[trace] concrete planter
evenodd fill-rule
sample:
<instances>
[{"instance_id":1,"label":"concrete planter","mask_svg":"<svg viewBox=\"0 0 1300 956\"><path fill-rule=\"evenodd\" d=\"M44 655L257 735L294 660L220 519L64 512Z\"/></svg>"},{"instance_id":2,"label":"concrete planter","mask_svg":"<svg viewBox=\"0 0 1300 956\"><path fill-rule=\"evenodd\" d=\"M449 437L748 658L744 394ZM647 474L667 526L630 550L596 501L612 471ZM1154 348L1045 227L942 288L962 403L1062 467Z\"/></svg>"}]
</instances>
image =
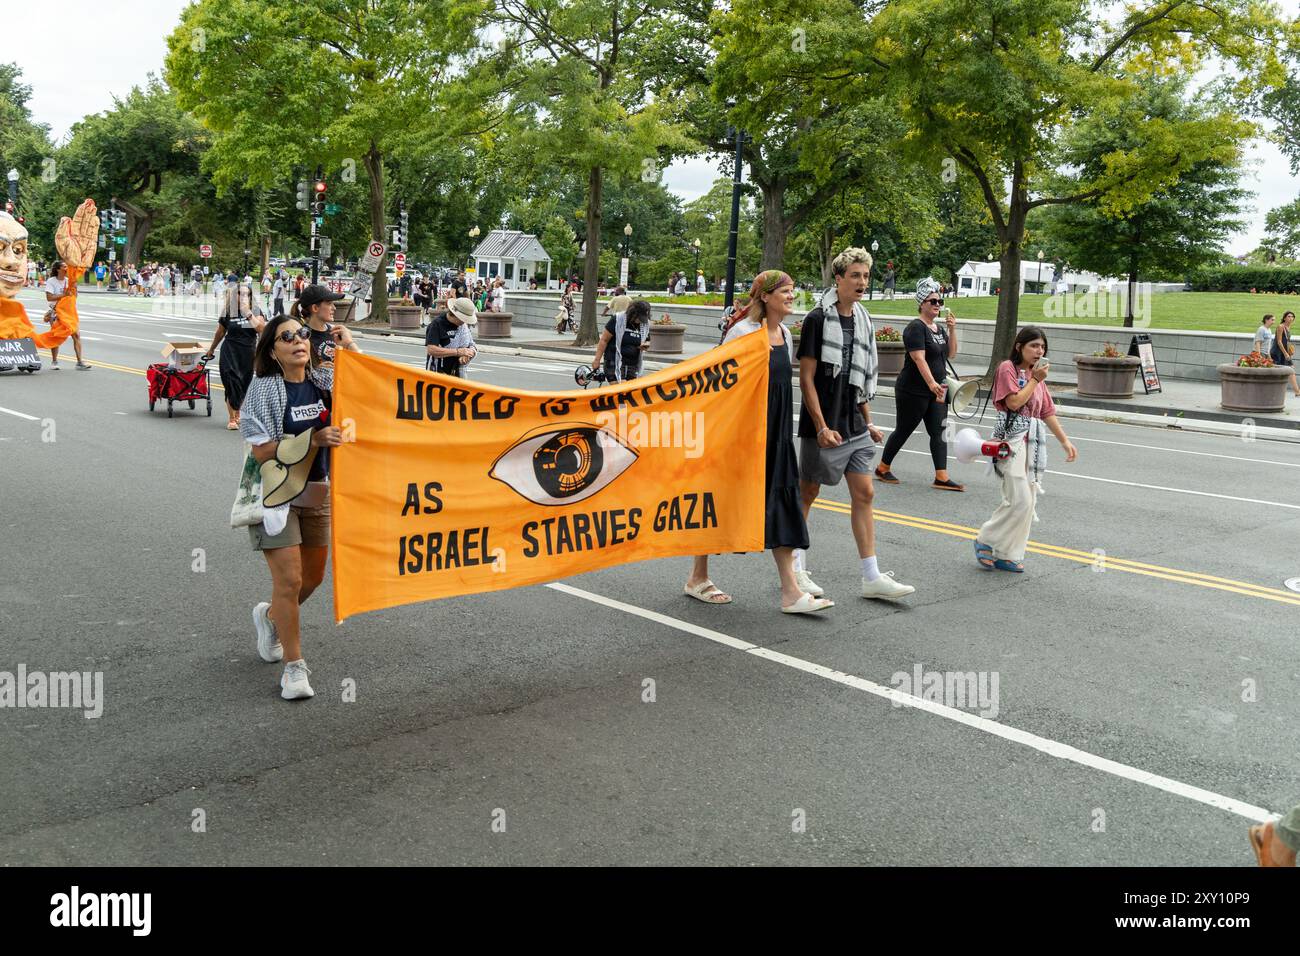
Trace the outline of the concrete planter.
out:
<instances>
[{"instance_id":1,"label":"concrete planter","mask_svg":"<svg viewBox=\"0 0 1300 956\"><path fill-rule=\"evenodd\" d=\"M652 353L665 354L680 354L683 352L684 334L687 328L682 325L665 325L651 323L650 328L648 351Z\"/></svg>"},{"instance_id":2,"label":"concrete planter","mask_svg":"<svg viewBox=\"0 0 1300 956\"><path fill-rule=\"evenodd\" d=\"M339 323L347 323L355 320L356 316L356 307L357 301L354 296L336 303L334 317L333 321Z\"/></svg>"},{"instance_id":3,"label":"concrete planter","mask_svg":"<svg viewBox=\"0 0 1300 956\"><path fill-rule=\"evenodd\" d=\"M1113 358L1080 354L1075 354L1074 358L1078 379L1077 393L1080 397L1101 398L1132 398L1136 375L1141 366L1141 360L1136 356L1125 356Z\"/></svg>"},{"instance_id":4,"label":"concrete planter","mask_svg":"<svg viewBox=\"0 0 1300 956\"><path fill-rule=\"evenodd\" d=\"M901 341L894 342L877 340L876 344L879 367L879 375L896 375L903 370L906 360L906 351L904 345Z\"/></svg>"},{"instance_id":5,"label":"concrete planter","mask_svg":"<svg viewBox=\"0 0 1300 956\"><path fill-rule=\"evenodd\" d=\"M509 312L480 312L478 316L478 322L474 337L486 339L509 338L512 334L511 329L513 314Z\"/></svg>"},{"instance_id":6,"label":"concrete planter","mask_svg":"<svg viewBox=\"0 0 1300 956\"><path fill-rule=\"evenodd\" d=\"M390 303L388 307L388 312L391 329L416 329L420 328L421 310L418 306L394 304Z\"/></svg>"},{"instance_id":7,"label":"concrete planter","mask_svg":"<svg viewBox=\"0 0 1300 956\"><path fill-rule=\"evenodd\" d=\"M1217 367L1221 385L1221 405L1225 410L1248 412L1275 412L1284 410L1292 368L1288 366L1276 366L1268 368L1255 368L1241 367L1231 364L1222 364Z\"/></svg>"}]
</instances>

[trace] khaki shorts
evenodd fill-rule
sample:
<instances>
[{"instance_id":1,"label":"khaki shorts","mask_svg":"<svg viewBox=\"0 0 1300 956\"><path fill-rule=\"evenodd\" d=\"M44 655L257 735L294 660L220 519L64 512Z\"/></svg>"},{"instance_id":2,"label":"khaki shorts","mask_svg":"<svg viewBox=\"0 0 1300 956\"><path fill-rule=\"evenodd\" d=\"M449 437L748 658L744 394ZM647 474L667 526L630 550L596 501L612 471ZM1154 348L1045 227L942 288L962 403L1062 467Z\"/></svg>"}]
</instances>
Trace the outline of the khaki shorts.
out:
<instances>
[{"instance_id":1,"label":"khaki shorts","mask_svg":"<svg viewBox=\"0 0 1300 956\"><path fill-rule=\"evenodd\" d=\"M327 493L320 507L306 508L291 505L285 527L278 535L267 534L261 522L248 528L254 550L264 551L293 546L328 547L330 542L330 526L331 514L329 497Z\"/></svg>"},{"instance_id":2,"label":"khaki shorts","mask_svg":"<svg viewBox=\"0 0 1300 956\"><path fill-rule=\"evenodd\" d=\"M876 453L875 444L869 433L864 431L861 435L848 438L841 445L831 448L823 448L818 445L816 438L802 437L799 453L799 465L800 479L804 482L821 485L838 485L846 472L869 474L872 469L872 461Z\"/></svg>"}]
</instances>

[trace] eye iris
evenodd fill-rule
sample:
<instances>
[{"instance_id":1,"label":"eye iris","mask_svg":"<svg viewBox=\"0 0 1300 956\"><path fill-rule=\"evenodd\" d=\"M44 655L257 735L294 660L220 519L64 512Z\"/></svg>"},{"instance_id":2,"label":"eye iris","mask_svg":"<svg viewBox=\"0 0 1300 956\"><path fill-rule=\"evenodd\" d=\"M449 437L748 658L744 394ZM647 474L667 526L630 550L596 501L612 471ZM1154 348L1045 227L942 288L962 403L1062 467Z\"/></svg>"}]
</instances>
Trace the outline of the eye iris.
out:
<instances>
[{"instance_id":1,"label":"eye iris","mask_svg":"<svg viewBox=\"0 0 1300 956\"><path fill-rule=\"evenodd\" d=\"M533 454L534 473L539 484L550 496L558 498L570 496L590 486L600 474L603 466L603 453L596 440L595 429L577 429L556 434L545 443Z\"/></svg>"}]
</instances>

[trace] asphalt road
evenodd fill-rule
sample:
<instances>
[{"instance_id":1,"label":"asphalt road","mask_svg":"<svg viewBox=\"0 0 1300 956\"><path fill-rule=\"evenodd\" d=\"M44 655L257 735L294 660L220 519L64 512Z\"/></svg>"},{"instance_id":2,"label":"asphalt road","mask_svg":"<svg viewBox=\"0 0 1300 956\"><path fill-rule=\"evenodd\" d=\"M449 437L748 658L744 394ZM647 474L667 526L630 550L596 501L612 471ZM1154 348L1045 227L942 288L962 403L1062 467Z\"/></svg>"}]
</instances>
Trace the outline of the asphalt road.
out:
<instances>
[{"instance_id":1,"label":"asphalt road","mask_svg":"<svg viewBox=\"0 0 1300 956\"><path fill-rule=\"evenodd\" d=\"M1093 865L1253 864L1244 833L1250 818L1300 802L1300 670L1294 654L1300 598L1281 583L1300 574L1299 445L1066 420L1081 457L1067 466L1055 445L1024 576L980 570L968 540L998 501L997 481L977 466L952 465L965 495L930 490L923 432L894 466L904 484L877 489L880 565L918 590L899 605L862 601L844 488L828 488L811 518L810 569L838 605L821 620L780 616L774 568L767 555L717 557L712 575L737 601L711 608L682 596L687 559L626 565L545 586L410 606L331 623L330 578L304 610L304 647L317 697L296 705L278 698L279 668L257 660L248 612L270 593L265 563L227 523L243 445L215 413L148 411L143 371L169 334L210 339L212 319L154 313L155 304L88 292L81 302L89 372L63 371L0 376L0 454L6 486L0 547L0 671L103 671L103 711L0 709L0 864L375 863ZM996 713L981 720L978 707L893 707L891 676L916 669L997 675ZM481 354L471 377L529 388L571 388L572 361ZM418 343L368 340L373 354L422 365ZM892 425L892 399L878 400L875 417ZM343 701L343 682L356 682L356 702Z\"/></svg>"}]
</instances>

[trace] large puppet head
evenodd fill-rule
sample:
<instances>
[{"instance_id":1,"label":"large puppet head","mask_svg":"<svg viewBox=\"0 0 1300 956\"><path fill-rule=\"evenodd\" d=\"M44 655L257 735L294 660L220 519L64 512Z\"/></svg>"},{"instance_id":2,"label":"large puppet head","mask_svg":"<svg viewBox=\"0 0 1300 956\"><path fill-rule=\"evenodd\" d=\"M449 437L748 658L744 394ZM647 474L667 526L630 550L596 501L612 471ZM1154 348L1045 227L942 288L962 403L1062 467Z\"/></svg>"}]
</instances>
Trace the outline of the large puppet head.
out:
<instances>
[{"instance_id":1,"label":"large puppet head","mask_svg":"<svg viewBox=\"0 0 1300 956\"><path fill-rule=\"evenodd\" d=\"M0 212L0 298L14 298L23 287L26 281L28 266L28 233L25 227L7 213Z\"/></svg>"}]
</instances>

